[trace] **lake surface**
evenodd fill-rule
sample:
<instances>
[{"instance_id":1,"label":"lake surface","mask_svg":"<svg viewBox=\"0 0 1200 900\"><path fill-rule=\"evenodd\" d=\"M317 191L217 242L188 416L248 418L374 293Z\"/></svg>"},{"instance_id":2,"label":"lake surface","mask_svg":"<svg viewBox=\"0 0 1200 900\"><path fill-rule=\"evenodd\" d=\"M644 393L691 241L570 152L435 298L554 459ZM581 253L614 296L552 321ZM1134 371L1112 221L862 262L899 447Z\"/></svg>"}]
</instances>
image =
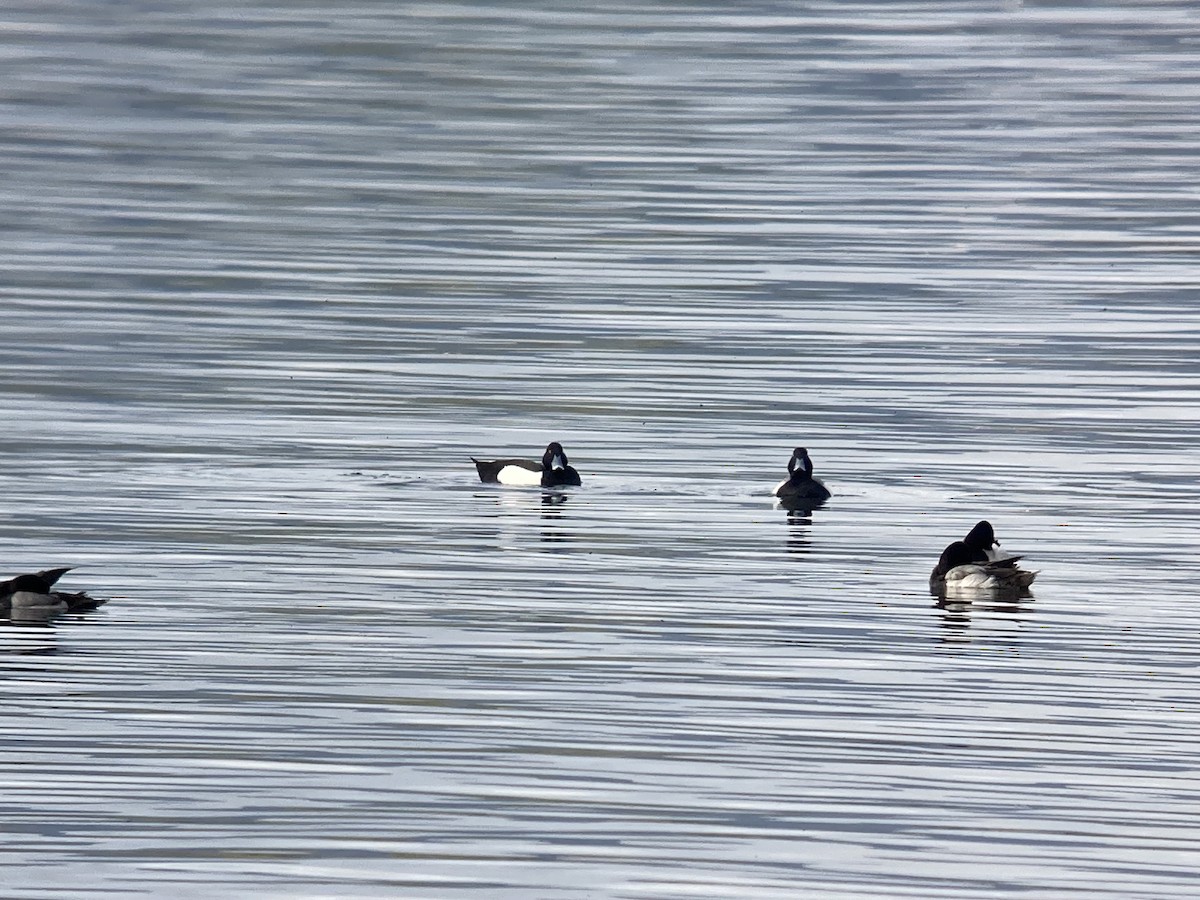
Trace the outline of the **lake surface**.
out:
<instances>
[{"instance_id":1,"label":"lake surface","mask_svg":"<svg viewBox=\"0 0 1200 900\"><path fill-rule=\"evenodd\" d=\"M1200 837L1200 608L1196 600L1197 444L1200 422L1200 19L1191 4L941 3L482 5L356 4L13 3L0 14L0 246L2 570L8 574L75 564L61 585L111 599L95 613L0 626L0 860L4 897L527 898L1192 898ZM936 605L926 581L941 549L982 517L1041 574L1028 601ZM561 497L479 484L468 457L534 456L561 439L585 483ZM807 517L789 517L770 497L795 445L807 446L834 499Z\"/></svg>"}]
</instances>

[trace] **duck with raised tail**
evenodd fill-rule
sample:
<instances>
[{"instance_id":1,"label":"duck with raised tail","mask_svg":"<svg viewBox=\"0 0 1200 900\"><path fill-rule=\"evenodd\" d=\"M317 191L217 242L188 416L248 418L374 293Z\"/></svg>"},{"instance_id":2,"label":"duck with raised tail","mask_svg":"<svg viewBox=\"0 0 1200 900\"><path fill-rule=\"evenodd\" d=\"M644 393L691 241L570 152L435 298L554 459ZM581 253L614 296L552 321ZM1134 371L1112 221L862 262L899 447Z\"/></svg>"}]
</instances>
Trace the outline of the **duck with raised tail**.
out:
<instances>
[{"instance_id":1,"label":"duck with raised tail","mask_svg":"<svg viewBox=\"0 0 1200 900\"><path fill-rule=\"evenodd\" d=\"M18 575L0 583L0 614L15 617L48 617L62 613L92 610L103 604L105 600L91 597L85 592L69 592L53 590L55 584L71 567L66 567Z\"/></svg>"},{"instance_id":2,"label":"duck with raised tail","mask_svg":"<svg viewBox=\"0 0 1200 900\"><path fill-rule=\"evenodd\" d=\"M938 595L989 594L1019 594L1027 591L1038 573L1019 568L1017 564L1023 557L1003 555L993 549L999 545L990 522L982 519L971 529L963 540L953 542L945 548L930 575L930 590Z\"/></svg>"}]
</instances>

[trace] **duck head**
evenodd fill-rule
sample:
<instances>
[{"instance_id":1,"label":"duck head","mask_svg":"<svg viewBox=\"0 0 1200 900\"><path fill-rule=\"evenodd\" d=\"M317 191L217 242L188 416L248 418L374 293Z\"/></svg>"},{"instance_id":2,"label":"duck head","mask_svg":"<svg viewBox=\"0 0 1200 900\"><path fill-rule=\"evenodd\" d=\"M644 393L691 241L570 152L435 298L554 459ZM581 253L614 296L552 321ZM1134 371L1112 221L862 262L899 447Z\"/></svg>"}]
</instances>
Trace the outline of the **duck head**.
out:
<instances>
[{"instance_id":1,"label":"duck head","mask_svg":"<svg viewBox=\"0 0 1200 900\"><path fill-rule=\"evenodd\" d=\"M568 460L562 445L558 442L551 442L547 447L542 459L542 465L544 470L560 470L564 469L569 465Z\"/></svg>"},{"instance_id":2,"label":"duck head","mask_svg":"<svg viewBox=\"0 0 1200 900\"><path fill-rule=\"evenodd\" d=\"M797 446L794 450L787 467L788 474L794 474L798 469L803 475L811 477L813 470L812 463L805 448Z\"/></svg>"},{"instance_id":3,"label":"duck head","mask_svg":"<svg viewBox=\"0 0 1200 900\"><path fill-rule=\"evenodd\" d=\"M999 546L1000 542L995 537L992 525L986 520L981 520L969 531L963 542L969 549L987 551L994 546Z\"/></svg>"}]
</instances>

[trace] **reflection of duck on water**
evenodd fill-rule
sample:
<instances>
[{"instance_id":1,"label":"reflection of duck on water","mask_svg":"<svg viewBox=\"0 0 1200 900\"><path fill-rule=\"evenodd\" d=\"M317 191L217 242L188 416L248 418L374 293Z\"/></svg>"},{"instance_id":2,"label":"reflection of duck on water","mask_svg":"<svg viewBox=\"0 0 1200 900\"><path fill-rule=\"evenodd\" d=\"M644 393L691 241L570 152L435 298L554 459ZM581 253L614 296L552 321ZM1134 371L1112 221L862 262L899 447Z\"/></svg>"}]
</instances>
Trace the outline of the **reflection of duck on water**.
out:
<instances>
[{"instance_id":1,"label":"reflection of duck on water","mask_svg":"<svg viewBox=\"0 0 1200 900\"><path fill-rule=\"evenodd\" d=\"M1034 606L1022 600L1021 594L982 594L973 596L939 597L934 606L941 630L939 634L942 643L950 645L965 645L978 641L985 641L990 645L1017 651L1022 640L1024 622L1033 615Z\"/></svg>"},{"instance_id":2,"label":"reflection of duck on water","mask_svg":"<svg viewBox=\"0 0 1200 900\"><path fill-rule=\"evenodd\" d=\"M779 498L781 505L790 510L811 510L821 506L832 495L822 482L812 477L813 465L805 447L796 447L788 463L787 470L790 476L778 484L774 490L774 495Z\"/></svg>"},{"instance_id":3,"label":"reflection of duck on water","mask_svg":"<svg viewBox=\"0 0 1200 900\"><path fill-rule=\"evenodd\" d=\"M541 506L540 517L543 523L541 528L540 539L543 543L558 544L569 544L575 541L576 537L562 526L568 520L564 515L564 506L568 501L568 495L555 491L543 491L540 502Z\"/></svg>"},{"instance_id":4,"label":"reflection of duck on water","mask_svg":"<svg viewBox=\"0 0 1200 900\"><path fill-rule=\"evenodd\" d=\"M811 553L811 546L810 527L812 523L811 517L793 515L789 514L787 521L788 527L788 533L786 543L787 552L792 554L803 555Z\"/></svg>"},{"instance_id":5,"label":"reflection of duck on water","mask_svg":"<svg viewBox=\"0 0 1200 900\"><path fill-rule=\"evenodd\" d=\"M978 594L983 596L1000 594L1017 595L1027 591L1038 572L1020 569L1017 565L1022 556L1003 557L992 548L999 545L990 522L983 520L975 525L963 540L953 542L945 548L930 576L930 590L936 594L949 596Z\"/></svg>"},{"instance_id":6,"label":"reflection of duck on water","mask_svg":"<svg viewBox=\"0 0 1200 900\"><path fill-rule=\"evenodd\" d=\"M91 610L103 604L104 600L91 597L85 592L74 593L52 590L53 585L71 568L67 567L26 574L22 574L0 583L0 614L18 618L46 618L63 613Z\"/></svg>"}]
</instances>

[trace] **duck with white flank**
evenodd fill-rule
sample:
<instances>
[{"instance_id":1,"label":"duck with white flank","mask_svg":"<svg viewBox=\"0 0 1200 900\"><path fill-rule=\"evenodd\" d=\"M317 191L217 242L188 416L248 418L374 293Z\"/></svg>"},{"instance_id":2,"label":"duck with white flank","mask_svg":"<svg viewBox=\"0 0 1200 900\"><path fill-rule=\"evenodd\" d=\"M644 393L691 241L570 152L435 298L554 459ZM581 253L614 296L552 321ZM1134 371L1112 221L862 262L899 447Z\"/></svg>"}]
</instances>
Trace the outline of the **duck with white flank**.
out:
<instances>
[{"instance_id":1,"label":"duck with white flank","mask_svg":"<svg viewBox=\"0 0 1200 900\"><path fill-rule=\"evenodd\" d=\"M795 448L787 466L789 477L777 485L773 493L785 507L814 507L822 504L831 497L831 493L822 482L812 477L813 465L805 447Z\"/></svg>"},{"instance_id":2,"label":"duck with white flank","mask_svg":"<svg viewBox=\"0 0 1200 900\"><path fill-rule=\"evenodd\" d=\"M0 615L46 617L66 612L75 612L95 609L106 601L91 597L85 592L74 593L52 590L53 586L71 567L18 575L0 583Z\"/></svg>"},{"instance_id":3,"label":"duck with white flank","mask_svg":"<svg viewBox=\"0 0 1200 900\"><path fill-rule=\"evenodd\" d=\"M1022 556L1004 556L992 548L999 546L991 524L983 519L973 527L963 540L953 542L945 548L930 576L930 590L938 595L987 594L1018 594L1026 591L1033 582L1038 572L1020 569L1017 565Z\"/></svg>"},{"instance_id":4,"label":"duck with white flank","mask_svg":"<svg viewBox=\"0 0 1200 900\"><path fill-rule=\"evenodd\" d=\"M522 459L506 459L483 461L470 457L476 466L481 481L485 483L497 483L509 485L539 486L543 487L580 486L582 482L577 471L570 464L561 443L551 442L547 447L540 462Z\"/></svg>"}]
</instances>

